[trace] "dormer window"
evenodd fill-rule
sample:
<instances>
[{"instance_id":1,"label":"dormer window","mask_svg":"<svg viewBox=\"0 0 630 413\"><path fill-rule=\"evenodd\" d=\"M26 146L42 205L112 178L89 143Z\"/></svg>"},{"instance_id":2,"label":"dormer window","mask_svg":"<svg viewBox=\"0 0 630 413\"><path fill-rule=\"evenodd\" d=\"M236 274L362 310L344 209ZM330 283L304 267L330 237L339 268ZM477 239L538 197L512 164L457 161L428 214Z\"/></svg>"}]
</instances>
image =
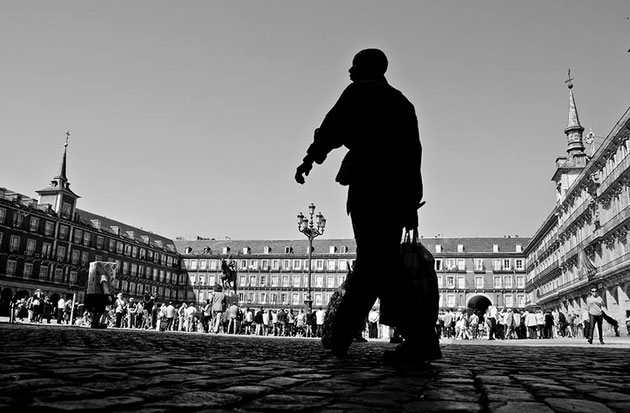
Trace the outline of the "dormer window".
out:
<instances>
[{"instance_id":1,"label":"dormer window","mask_svg":"<svg viewBox=\"0 0 630 413\"><path fill-rule=\"evenodd\" d=\"M349 250L347 246L341 246L341 253L343 253L344 254L349 252Z\"/></svg>"},{"instance_id":2,"label":"dormer window","mask_svg":"<svg viewBox=\"0 0 630 413\"><path fill-rule=\"evenodd\" d=\"M265 246L264 249L264 254L270 254L271 252L271 248L269 246Z\"/></svg>"},{"instance_id":3,"label":"dormer window","mask_svg":"<svg viewBox=\"0 0 630 413\"><path fill-rule=\"evenodd\" d=\"M457 248L458 252L459 253L463 253L464 251L464 245L462 244L458 244Z\"/></svg>"},{"instance_id":4,"label":"dormer window","mask_svg":"<svg viewBox=\"0 0 630 413\"><path fill-rule=\"evenodd\" d=\"M251 251L250 247L244 247L242 251L244 255L250 254L251 252Z\"/></svg>"},{"instance_id":5,"label":"dormer window","mask_svg":"<svg viewBox=\"0 0 630 413\"><path fill-rule=\"evenodd\" d=\"M331 253L332 254L337 253L337 248L334 246L330 246L329 249L329 253Z\"/></svg>"},{"instance_id":6,"label":"dormer window","mask_svg":"<svg viewBox=\"0 0 630 413\"><path fill-rule=\"evenodd\" d=\"M437 253L441 253L442 251L442 246L440 244L436 244L435 247L435 252Z\"/></svg>"},{"instance_id":7,"label":"dormer window","mask_svg":"<svg viewBox=\"0 0 630 413\"><path fill-rule=\"evenodd\" d=\"M293 248L290 246L285 246L285 254L289 254L293 252Z\"/></svg>"},{"instance_id":8,"label":"dormer window","mask_svg":"<svg viewBox=\"0 0 630 413\"><path fill-rule=\"evenodd\" d=\"M495 253L499 252L499 245L497 244L493 244L493 252Z\"/></svg>"},{"instance_id":9,"label":"dormer window","mask_svg":"<svg viewBox=\"0 0 630 413\"><path fill-rule=\"evenodd\" d=\"M189 247L185 248L185 254L191 254L193 250L192 247Z\"/></svg>"},{"instance_id":10,"label":"dormer window","mask_svg":"<svg viewBox=\"0 0 630 413\"><path fill-rule=\"evenodd\" d=\"M522 253L522 246L521 244L517 244L516 247L516 252L520 253L521 251Z\"/></svg>"},{"instance_id":11,"label":"dormer window","mask_svg":"<svg viewBox=\"0 0 630 413\"><path fill-rule=\"evenodd\" d=\"M230 248L228 247L223 247L223 254L229 254L230 250Z\"/></svg>"}]
</instances>

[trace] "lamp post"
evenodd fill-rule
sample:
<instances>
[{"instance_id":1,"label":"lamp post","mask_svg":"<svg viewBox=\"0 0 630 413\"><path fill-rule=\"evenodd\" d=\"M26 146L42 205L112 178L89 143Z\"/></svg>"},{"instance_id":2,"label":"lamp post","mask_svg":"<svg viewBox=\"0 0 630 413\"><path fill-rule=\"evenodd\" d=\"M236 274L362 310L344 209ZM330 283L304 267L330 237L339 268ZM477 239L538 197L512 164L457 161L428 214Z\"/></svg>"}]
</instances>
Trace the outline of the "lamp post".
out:
<instances>
[{"instance_id":1,"label":"lamp post","mask_svg":"<svg viewBox=\"0 0 630 413\"><path fill-rule=\"evenodd\" d=\"M308 208L310 216L306 217L300 212L297 216L298 230L306 236L309 242L308 259L307 297L304 301L309 312L312 311L311 280L312 268L312 254L313 246L312 248L313 240L318 236L323 235L326 223L326 220L320 211L314 218L315 209L315 205L311 203Z\"/></svg>"}]
</instances>

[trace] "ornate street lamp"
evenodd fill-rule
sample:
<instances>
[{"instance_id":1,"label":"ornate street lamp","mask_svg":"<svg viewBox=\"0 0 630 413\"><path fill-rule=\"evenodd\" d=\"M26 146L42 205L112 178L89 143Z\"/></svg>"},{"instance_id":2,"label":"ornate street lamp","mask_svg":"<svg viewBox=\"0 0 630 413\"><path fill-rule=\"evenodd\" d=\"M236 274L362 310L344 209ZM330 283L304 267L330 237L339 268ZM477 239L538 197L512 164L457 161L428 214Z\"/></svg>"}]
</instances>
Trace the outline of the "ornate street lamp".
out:
<instances>
[{"instance_id":1,"label":"ornate street lamp","mask_svg":"<svg viewBox=\"0 0 630 413\"><path fill-rule=\"evenodd\" d=\"M310 312L312 309L311 282L312 267L312 254L313 246L312 248L313 240L318 236L323 235L326 223L326 220L320 211L316 216L314 221L315 205L311 203L309 207L309 217L305 217L301 212L297 215L298 230L306 236L309 242L308 259L307 297L304 301L306 306Z\"/></svg>"}]
</instances>

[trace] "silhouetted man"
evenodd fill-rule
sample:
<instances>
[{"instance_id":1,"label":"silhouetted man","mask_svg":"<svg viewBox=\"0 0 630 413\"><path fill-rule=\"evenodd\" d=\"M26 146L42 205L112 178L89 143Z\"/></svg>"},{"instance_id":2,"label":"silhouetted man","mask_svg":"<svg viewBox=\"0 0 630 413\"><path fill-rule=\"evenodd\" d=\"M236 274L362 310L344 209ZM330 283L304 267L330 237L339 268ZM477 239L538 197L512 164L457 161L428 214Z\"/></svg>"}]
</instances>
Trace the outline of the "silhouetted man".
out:
<instances>
[{"instance_id":1,"label":"silhouetted man","mask_svg":"<svg viewBox=\"0 0 630 413\"><path fill-rule=\"evenodd\" d=\"M417 314L417 299L413 296L411 282L405 275L400 250L400 245L403 228L418 229L417 210L424 194L420 169L422 152L414 106L397 90L389 85L384 75L388 65L386 55L378 49L365 49L356 55L349 70L351 82L314 134L314 139L295 175L296 182L303 184L314 163L322 164L331 150L345 146L348 150L335 181L348 186L347 211L351 217L357 248L356 273L346 281L346 292L336 312L331 331L332 343L327 344L335 355L343 356L363 324L377 297L381 299L381 323L397 327L405 339L397 354L401 359L412 358L431 360L441 357L438 340L434 330L435 319Z\"/></svg>"}]
</instances>

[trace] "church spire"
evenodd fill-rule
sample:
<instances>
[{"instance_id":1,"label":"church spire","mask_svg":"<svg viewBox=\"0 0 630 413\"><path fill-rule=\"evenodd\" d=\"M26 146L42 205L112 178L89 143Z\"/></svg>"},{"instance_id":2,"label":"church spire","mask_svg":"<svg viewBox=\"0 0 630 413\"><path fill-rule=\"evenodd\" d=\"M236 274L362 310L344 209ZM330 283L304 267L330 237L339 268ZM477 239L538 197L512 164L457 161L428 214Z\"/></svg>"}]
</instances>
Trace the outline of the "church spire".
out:
<instances>
[{"instance_id":1,"label":"church spire","mask_svg":"<svg viewBox=\"0 0 630 413\"><path fill-rule=\"evenodd\" d=\"M567 141L568 145L567 150L569 157L569 159L577 157L585 157L586 155L583 140L583 133L584 129L580 123L574 96L572 91L573 87L570 69L568 70L568 80L566 81L569 91L569 102L568 125L564 132L567 136Z\"/></svg>"},{"instance_id":2,"label":"church spire","mask_svg":"<svg viewBox=\"0 0 630 413\"><path fill-rule=\"evenodd\" d=\"M60 186L64 187L65 185L64 184L68 181L66 173L67 151L68 144L68 140L70 135L69 131L67 132L66 133L66 140L64 146L64 151L61 164L59 173L54 179L58 180L61 185Z\"/></svg>"}]
</instances>

